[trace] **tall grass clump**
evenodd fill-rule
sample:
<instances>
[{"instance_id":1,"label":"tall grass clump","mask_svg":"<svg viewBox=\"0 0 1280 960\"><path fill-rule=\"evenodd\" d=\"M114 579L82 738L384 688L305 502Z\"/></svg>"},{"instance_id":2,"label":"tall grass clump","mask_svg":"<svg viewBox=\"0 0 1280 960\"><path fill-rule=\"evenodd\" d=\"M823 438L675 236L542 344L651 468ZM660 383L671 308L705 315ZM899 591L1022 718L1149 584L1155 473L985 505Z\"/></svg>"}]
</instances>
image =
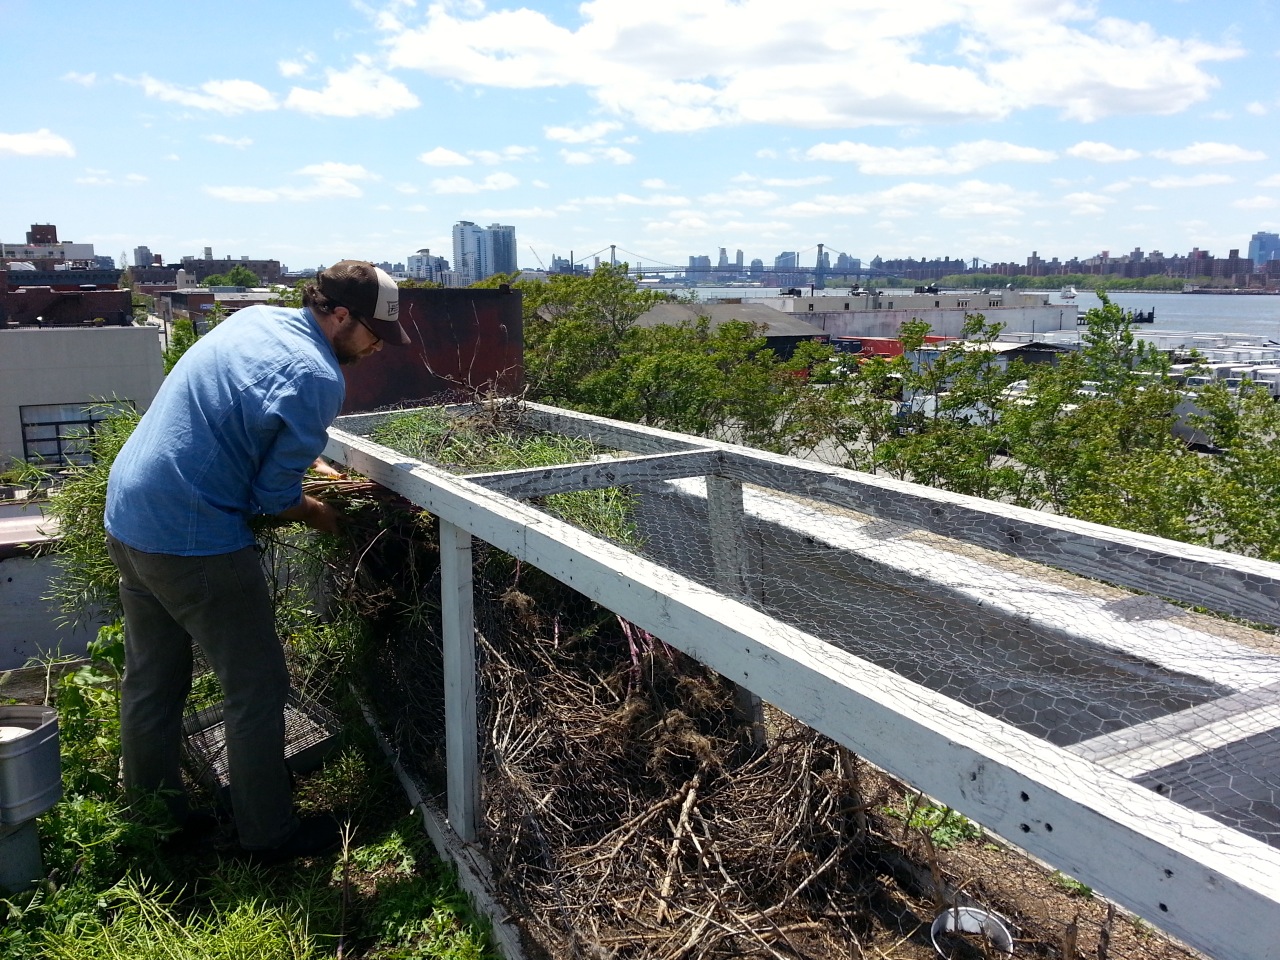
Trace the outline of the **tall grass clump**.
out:
<instances>
[{"instance_id":1,"label":"tall grass clump","mask_svg":"<svg viewBox=\"0 0 1280 960\"><path fill-rule=\"evenodd\" d=\"M427 408L391 417L372 432L372 439L401 453L465 473L524 469L598 460L601 450L588 439L522 431L518 422L501 416L476 416L454 417L441 408ZM634 496L624 487L551 494L536 501L548 512L595 534L622 544L637 544L638 533L632 519Z\"/></svg>"}]
</instances>

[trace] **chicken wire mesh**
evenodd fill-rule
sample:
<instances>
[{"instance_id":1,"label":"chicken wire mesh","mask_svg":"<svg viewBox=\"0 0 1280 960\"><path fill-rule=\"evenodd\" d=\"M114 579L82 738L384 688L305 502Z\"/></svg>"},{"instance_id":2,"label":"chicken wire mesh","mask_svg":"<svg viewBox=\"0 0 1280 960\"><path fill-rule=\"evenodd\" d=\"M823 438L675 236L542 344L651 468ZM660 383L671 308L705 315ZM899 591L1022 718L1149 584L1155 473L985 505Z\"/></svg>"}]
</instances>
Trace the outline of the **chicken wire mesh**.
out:
<instances>
[{"instance_id":1,"label":"chicken wire mesh","mask_svg":"<svg viewBox=\"0 0 1280 960\"><path fill-rule=\"evenodd\" d=\"M1184 951L1093 896L1085 885L1040 865L766 704L758 717L743 709L741 691L691 659L531 566L477 541L475 579L486 847L506 902L521 915L536 951L555 956L934 956L929 921L948 904L971 903L998 910L1012 923L1019 956L1173 957ZM899 509L857 510L770 480L766 469L747 481L699 476L652 479L526 498L530 505L960 704L1088 759L1270 846L1280 846L1277 763L1280 754L1280 644L1272 628L1219 618L981 546L991 536L963 528L963 511L941 522L923 501L915 524ZM369 674L370 695L401 757L429 793L444 795L444 731L437 565L416 560L406 580L401 546L386 538L367 551L365 572L400 602L379 607L381 644ZM651 440L600 442L526 406L506 405L462 420L436 413L383 416L371 437L401 453L492 484L494 472L654 453ZM953 956L983 956L992 944L956 942ZM1079 546L1067 540L1063 566L1080 567ZM1106 571L1125 561L1114 553L1097 563ZM753 735L752 720L763 721L764 742Z\"/></svg>"}]
</instances>

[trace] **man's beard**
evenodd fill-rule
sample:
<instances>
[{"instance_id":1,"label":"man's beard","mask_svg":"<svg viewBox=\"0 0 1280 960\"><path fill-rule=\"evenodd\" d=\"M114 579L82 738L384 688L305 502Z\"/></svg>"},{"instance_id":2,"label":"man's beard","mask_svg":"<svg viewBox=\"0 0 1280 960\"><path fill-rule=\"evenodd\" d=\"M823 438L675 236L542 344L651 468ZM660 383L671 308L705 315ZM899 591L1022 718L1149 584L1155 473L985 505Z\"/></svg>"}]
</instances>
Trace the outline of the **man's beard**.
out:
<instances>
[{"instance_id":1,"label":"man's beard","mask_svg":"<svg viewBox=\"0 0 1280 960\"><path fill-rule=\"evenodd\" d=\"M365 356L354 345L359 327L354 325L337 332L333 340L333 347L335 355L340 365L345 366L353 365Z\"/></svg>"}]
</instances>

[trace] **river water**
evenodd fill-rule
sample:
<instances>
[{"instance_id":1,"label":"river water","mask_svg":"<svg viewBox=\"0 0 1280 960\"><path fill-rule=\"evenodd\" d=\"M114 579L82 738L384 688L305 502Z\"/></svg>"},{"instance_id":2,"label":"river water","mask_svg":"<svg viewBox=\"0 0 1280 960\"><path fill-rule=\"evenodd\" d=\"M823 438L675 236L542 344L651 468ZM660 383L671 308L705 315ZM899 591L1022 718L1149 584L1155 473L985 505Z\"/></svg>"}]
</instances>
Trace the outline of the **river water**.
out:
<instances>
[{"instance_id":1,"label":"river water","mask_svg":"<svg viewBox=\"0 0 1280 960\"><path fill-rule=\"evenodd\" d=\"M1209 334L1234 334L1280 342L1280 295L1183 294L1142 291L1116 291L1109 294L1110 299L1125 309L1145 312L1155 309L1154 324L1140 328L1142 335L1176 331ZM779 288L703 287L695 289L699 299L777 297ZM1081 314L1101 302L1094 293L1081 290L1074 302ZM1057 289L1044 292L1052 303L1063 303ZM845 288L831 288L824 293L833 296L844 296ZM815 291L819 296L825 291Z\"/></svg>"}]
</instances>

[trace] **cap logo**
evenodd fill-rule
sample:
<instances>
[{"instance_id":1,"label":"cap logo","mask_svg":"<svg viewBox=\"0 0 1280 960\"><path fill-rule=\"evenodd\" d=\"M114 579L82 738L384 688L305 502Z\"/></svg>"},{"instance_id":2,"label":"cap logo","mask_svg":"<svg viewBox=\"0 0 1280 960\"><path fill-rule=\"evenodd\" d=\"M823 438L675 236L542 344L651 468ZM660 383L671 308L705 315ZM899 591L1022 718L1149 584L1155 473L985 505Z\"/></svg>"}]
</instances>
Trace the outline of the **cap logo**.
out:
<instances>
[{"instance_id":1,"label":"cap logo","mask_svg":"<svg viewBox=\"0 0 1280 960\"><path fill-rule=\"evenodd\" d=\"M396 320L398 317L398 298L394 299L388 299L386 302L386 307L387 319L392 320Z\"/></svg>"}]
</instances>

